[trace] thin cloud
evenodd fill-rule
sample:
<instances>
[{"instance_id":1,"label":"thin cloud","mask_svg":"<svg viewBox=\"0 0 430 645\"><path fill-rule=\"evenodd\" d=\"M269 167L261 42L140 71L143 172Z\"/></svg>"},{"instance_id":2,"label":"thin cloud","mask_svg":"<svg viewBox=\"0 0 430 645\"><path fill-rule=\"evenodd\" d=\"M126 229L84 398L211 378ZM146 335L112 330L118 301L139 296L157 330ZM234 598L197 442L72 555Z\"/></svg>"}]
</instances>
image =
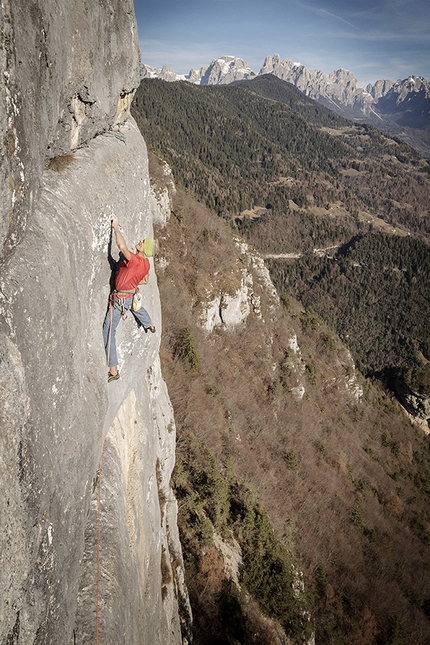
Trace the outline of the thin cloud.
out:
<instances>
[{"instance_id":1,"label":"thin cloud","mask_svg":"<svg viewBox=\"0 0 430 645\"><path fill-rule=\"evenodd\" d=\"M353 14L357 19L370 26L373 24L378 23L381 30L385 32L410 32L411 38L415 37L417 33L429 33L430 13L430 6L427 0L398 0L387 3L386 2L368 9L358 11ZM420 5L412 10L409 8L411 4Z\"/></svg>"},{"instance_id":2,"label":"thin cloud","mask_svg":"<svg viewBox=\"0 0 430 645\"><path fill-rule=\"evenodd\" d=\"M422 0L390 0L387 2L383 2L372 7L368 9L364 9L354 12L354 15L361 16L371 13L380 12L384 12L384 15L387 10L392 10L401 7L405 7L409 5L418 3L422 3Z\"/></svg>"},{"instance_id":3,"label":"thin cloud","mask_svg":"<svg viewBox=\"0 0 430 645\"><path fill-rule=\"evenodd\" d=\"M304 3L299 0L295 0L295 3L302 8L313 13L317 15L330 17L335 19L345 24L346 24L354 29L359 29L358 27L342 17L338 15L321 8L314 7L310 5Z\"/></svg>"},{"instance_id":4,"label":"thin cloud","mask_svg":"<svg viewBox=\"0 0 430 645\"><path fill-rule=\"evenodd\" d=\"M323 9L316 9L315 12L316 13L320 15L328 16L337 20L345 24L346 24L354 29L359 29L358 27L341 17L337 15L327 11Z\"/></svg>"},{"instance_id":5,"label":"thin cloud","mask_svg":"<svg viewBox=\"0 0 430 645\"><path fill-rule=\"evenodd\" d=\"M413 42L413 44L428 43L430 40L430 35L428 31L424 30L420 33L412 32L408 30L403 32L387 31L383 29L373 29L368 31L362 31L358 34L351 34L351 32L344 31L326 32L326 36L330 38L334 38L360 40L368 42L383 43L409 43Z\"/></svg>"}]
</instances>

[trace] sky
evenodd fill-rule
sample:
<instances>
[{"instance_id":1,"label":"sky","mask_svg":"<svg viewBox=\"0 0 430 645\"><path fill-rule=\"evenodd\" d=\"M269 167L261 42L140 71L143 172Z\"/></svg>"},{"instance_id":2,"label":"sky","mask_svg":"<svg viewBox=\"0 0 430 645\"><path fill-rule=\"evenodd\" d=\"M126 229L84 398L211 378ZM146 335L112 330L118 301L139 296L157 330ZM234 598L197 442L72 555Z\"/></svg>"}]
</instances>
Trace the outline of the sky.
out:
<instances>
[{"instance_id":1,"label":"sky","mask_svg":"<svg viewBox=\"0 0 430 645\"><path fill-rule=\"evenodd\" d=\"M257 74L260 70L266 56L278 53L282 60L287 59L301 63L310 69L319 69L327 73L342 68L350 70L358 80L361 88L380 79L398 80L406 78L410 75L423 76L430 81L430 0L134 0L143 63L158 68L167 65L179 74L187 74L191 69L205 66L217 58L229 55L244 59Z\"/></svg>"}]
</instances>

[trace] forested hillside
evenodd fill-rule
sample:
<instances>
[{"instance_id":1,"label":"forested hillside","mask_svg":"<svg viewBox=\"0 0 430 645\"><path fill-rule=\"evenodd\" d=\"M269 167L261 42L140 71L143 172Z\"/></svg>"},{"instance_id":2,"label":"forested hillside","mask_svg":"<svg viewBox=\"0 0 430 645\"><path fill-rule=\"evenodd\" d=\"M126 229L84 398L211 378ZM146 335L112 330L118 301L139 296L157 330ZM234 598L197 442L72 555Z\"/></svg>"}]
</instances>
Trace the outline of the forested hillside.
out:
<instances>
[{"instance_id":1,"label":"forested hillside","mask_svg":"<svg viewBox=\"0 0 430 645\"><path fill-rule=\"evenodd\" d=\"M290 638L295 645L315 632L316 642L333 645L425 645L430 641L429 530L430 455L428 438L420 427L412 425L396 399L384 385L390 377L403 378L418 391L428 392L429 331L429 164L406 145L371 128L348 124L278 81L263 79L235 86L207 87L145 79L136 96L133 113L151 150L170 163L179 188L169 224L157 232L161 249L157 269L163 308L162 367L174 408L178 433L176 469L172 480L179 503L179 518L197 645L280 645ZM220 318L226 301L244 285L244 272L250 285L250 312L245 322L233 330L224 325L207 331L203 312L217 292ZM253 246L265 257L282 304L275 304L252 259ZM153 184L164 182L157 157L151 156ZM238 587L230 570L239 555ZM295 259L268 256L294 253ZM239 250L246 239L250 250Z\"/></svg>"},{"instance_id":2,"label":"forested hillside","mask_svg":"<svg viewBox=\"0 0 430 645\"><path fill-rule=\"evenodd\" d=\"M280 292L292 292L309 308L313 308L340 336L351 349L362 372L367 375L374 375L401 366L406 368L420 362L419 356L430 357L430 299L430 255L427 243L411 237L387 236L380 233L359 237L330 257L319 257L313 253L304 256L293 263L268 260L273 278ZM427 391L430 384L428 376L425 380ZM426 363L424 371L430 373Z\"/></svg>"},{"instance_id":3,"label":"forested hillside","mask_svg":"<svg viewBox=\"0 0 430 645\"><path fill-rule=\"evenodd\" d=\"M334 206L347 216L351 226L365 225L373 217L379 217L393 225L401 225L415 232L429 233L430 227L428 215L429 163L405 144L386 137L372 127L349 124L334 114L330 123L329 111L303 95L294 97L286 104L287 83L269 76L257 79L256 88L260 93L263 82L267 84L267 92L272 98L265 98L252 91L255 81L243 82L237 86L196 86L185 82L169 83L156 79L144 79L135 97L133 113L150 146L170 162L176 179L219 214L229 218L255 206L265 206L277 213L287 214L289 209L297 207L334 217Z\"/></svg>"},{"instance_id":4,"label":"forested hillside","mask_svg":"<svg viewBox=\"0 0 430 645\"><path fill-rule=\"evenodd\" d=\"M426 645L430 638L430 602L428 498L430 487L429 441L421 430L411 425L397 401L379 385L357 373L346 347L317 314L286 295L277 303L251 256L228 224L178 187L168 225L155 231L161 248L156 264L163 311L162 368L174 408L177 431L176 467L172 481L179 506L179 523L194 621L194 645L280 645L313 642L328 645ZM252 306L245 321L231 329L221 325L208 332L201 320L216 294L235 294L246 272ZM155 187L165 176L157 159L152 156L151 171Z\"/></svg>"},{"instance_id":5,"label":"forested hillside","mask_svg":"<svg viewBox=\"0 0 430 645\"><path fill-rule=\"evenodd\" d=\"M302 116L307 122L318 126L333 127L338 128L351 126L351 122L323 106L322 104L308 98L305 94L289 82L284 82L276 76L272 74L268 74L257 77L251 81L239 81L234 84L240 87L245 88L262 97L284 104Z\"/></svg>"},{"instance_id":6,"label":"forested hillside","mask_svg":"<svg viewBox=\"0 0 430 645\"><path fill-rule=\"evenodd\" d=\"M429 206L430 186L429 163L404 143L385 136L372 127L352 124L307 98L289 84L270 75L224 87L196 86L185 82L169 83L154 79L144 79L136 95L133 113L149 145L170 163L177 180L216 213L234 224L246 239L266 255L295 253L303 256L293 264L287 260L268 260L279 292L296 296L308 307L312 307L346 341L363 373L385 377L393 372L422 389L428 389L429 331L425 322L429 317L429 249L430 227Z\"/></svg>"}]
</instances>

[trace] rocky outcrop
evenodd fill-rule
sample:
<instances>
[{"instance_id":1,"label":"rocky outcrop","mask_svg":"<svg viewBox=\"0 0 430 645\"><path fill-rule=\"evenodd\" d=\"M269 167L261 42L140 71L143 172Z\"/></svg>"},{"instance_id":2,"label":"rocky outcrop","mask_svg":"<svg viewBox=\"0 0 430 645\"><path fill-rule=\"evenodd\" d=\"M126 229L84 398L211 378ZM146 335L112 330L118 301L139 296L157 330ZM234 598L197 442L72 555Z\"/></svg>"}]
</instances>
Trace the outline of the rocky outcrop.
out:
<instances>
[{"instance_id":1,"label":"rocky outcrop","mask_svg":"<svg viewBox=\"0 0 430 645\"><path fill-rule=\"evenodd\" d=\"M139 55L132 1L110 0L89 9L83 0L75 0L60 9L51 1L21 2L2 6L3 70L0 92L8 110L2 116L2 201L1 226L3 261L0 284L0 466L2 543L0 569L0 642L63 645L94 642L96 605L100 643L181 643L179 605L187 609L187 595L183 581L181 549L176 524L176 504L169 483L174 461L175 427L171 405L161 376L158 353L161 327L159 297L154 270L143 292L144 304L153 317L158 333L146 335L130 318L121 323L118 333L121 379L108 385L101 329L108 300L111 266L110 219L116 216L130 245L143 235L150 237L157 204L150 191L146 146L129 112L130 100L139 81ZM97 560L100 564L99 588L97 592Z\"/></svg>"},{"instance_id":2,"label":"rocky outcrop","mask_svg":"<svg viewBox=\"0 0 430 645\"><path fill-rule=\"evenodd\" d=\"M212 277L212 281L206 292L206 296L201 303L200 312L200 324L205 331L210 333L217 327L221 326L230 331L244 324L251 313L259 319L263 318L260 305L260 297L256 292L255 286L256 282L265 290L269 304L268 313L271 318L275 317L280 301L263 260L259 254L254 251L243 240L235 239L235 246L239 252L238 263L246 268L237 269L236 279L239 283L236 289L229 289L223 288L223 276L219 276L216 271Z\"/></svg>"},{"instance_id":3,"label":"rocky outcrop","mask_svg":"<svg viewBox=\"0 0 430 645\"><path fill-rule=\"evenodd\" d=\"M394 390L399 400L406 410L411 416L412 420L420 425L426 434L430 434L430 397L425 394L421 394L412 390L400 379L395 379L393 383Z\"/></svg>"},{"instance_id":4,"label":"rocky outcrop","mask_svg":"<svg viewBox=\"0 0 430 645\"><path fill-rule=\"evenodd\" d=\"M305 393L304 377L306 368L306 365L302 357L302 356L296 333L288 339L287 345L289 350L286 360L288 370L290 374L290 378L292 382L291 387L291 391L296 400L301 400Z\"/></svg>"},{"instance_id":5,"label":"rocky outcrop","mask_svg":"<svg viewBox=\"0 0 430 645\"><path fill-rule=\"evenodd\" d=\"M251 310L252 286L252 276L242 269L241 284L235 293L231 294L222 291L216 294L214 298L203 305L203 310L201 316L201 322L202 326L207 332L211 332L216 326L223 326L229 330L233 329L237 326L243 324L246 320Z\"/></svg>"}]
</instances>

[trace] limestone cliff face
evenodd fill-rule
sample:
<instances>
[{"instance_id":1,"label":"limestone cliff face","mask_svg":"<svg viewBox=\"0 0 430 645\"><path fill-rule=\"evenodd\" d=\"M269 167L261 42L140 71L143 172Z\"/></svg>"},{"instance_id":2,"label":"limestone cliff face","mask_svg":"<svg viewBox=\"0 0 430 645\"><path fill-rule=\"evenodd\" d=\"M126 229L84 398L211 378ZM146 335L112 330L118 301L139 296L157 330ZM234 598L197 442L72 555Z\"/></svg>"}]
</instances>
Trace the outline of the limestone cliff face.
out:
<instances>
[{"instance_id":1,"label":"limestone cliff face","mask_svg":"<svg viewBox=\"0 0 430 645\"><path fill-rule=\"evenodd\" d=\"M111 272L109 261L110 218L116 216L130 246L143 236L152 235L152 222L158 208L150 191L146 146L127 108L139 80L139 57L132 1L115 0L89 5L83 0L74 0L61 8L49 0L33 2L2 2L2 76L0 93L7 110L2 115L1 232L3 259L0 283L0 469L2 542L0 556L0 643L67 645L94 642L97 558L100 553L100 582L97 607L100 642L115 644L181 643L178 603L188 605L183 581L181 549L176 526L176 503L168 483L174 462L175 428L171 405L161 375L158 352L161 328L159 296L153 267L149 284L142 290L145 305L157 326L157 335L147 334L137 328L131 316L121 323L118 334L121 379L108 385L101 329L107 305ZM101 491L99 540L97 502L99 481Z\"/></svg>"},{"instance_id":2,"label":"limestone cliff face","mask_svg":"<svg viewBox=\"0 0 430 645\"><path fill-rule=\"evenodd\" d=\"M1 4L0 23L2 44L0 58L2 73L0 88L1 105L0 122L3 135L1 142L2 160L0 214L0 259L18 243L37 202L43 169L50 158L67 153L124 119L139 79L140 65L137 31L132 0L110 0L95 3L79 0L59 4L51 0L6 0Z\"/></svg>"}]
</instances>

